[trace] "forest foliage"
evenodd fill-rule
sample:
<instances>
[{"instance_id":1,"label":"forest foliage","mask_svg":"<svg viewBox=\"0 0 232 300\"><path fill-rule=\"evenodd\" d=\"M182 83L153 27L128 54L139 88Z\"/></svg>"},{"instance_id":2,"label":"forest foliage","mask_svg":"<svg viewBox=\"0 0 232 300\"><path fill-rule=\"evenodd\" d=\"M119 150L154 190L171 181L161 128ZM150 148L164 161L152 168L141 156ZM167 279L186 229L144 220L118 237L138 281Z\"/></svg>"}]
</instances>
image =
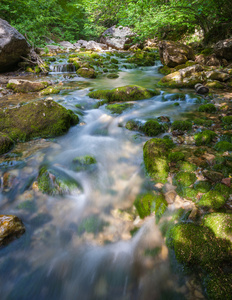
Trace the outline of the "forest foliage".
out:
<instances>
[{"instance_id":1,"label":"forest foliage","mask_svg":"<svg viewBox=\"0 0 232 300\"><path fill-rule=\"evenodd\" d=\"M231 0L120 0L1 0L0 5L0 18L7 20L11 25L15 27L23 34L27 36L28 40L37 45L43 44L45 36L55 40L55 41L66 40L73 42L81 38L86 39L98 39L101 33L107 28L113 25L117 25L130 26L138 34L137 39L142 40L156 36L159 37L177 39L184 33L192 32L196 29L201 30L206 40L216 36L222 37L232 33L232 23L231 19L232 11Z\"/></svg>"}]
</instances>

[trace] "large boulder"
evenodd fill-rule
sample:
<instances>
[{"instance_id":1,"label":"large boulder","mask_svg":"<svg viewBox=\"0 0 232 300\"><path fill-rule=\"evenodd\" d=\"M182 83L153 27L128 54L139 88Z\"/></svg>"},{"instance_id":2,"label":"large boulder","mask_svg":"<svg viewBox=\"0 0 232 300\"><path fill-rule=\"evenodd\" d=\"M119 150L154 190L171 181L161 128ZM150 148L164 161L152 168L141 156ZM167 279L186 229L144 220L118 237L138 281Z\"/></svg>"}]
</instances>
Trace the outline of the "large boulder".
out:
<instances>
[{"instance_id":1,"label":"large boulder","mask_svg":"<svg viewBox=\"0 0 232 300\"><path fill-rule=\"evenodd\" d=\"M14 90L16 92L28 93L29 92L37 92L41 90L46 88L48 85L48 83L46 82L35 82L27 80L19 79L10 79L7 85L7 88Z\"/></svg>"},{"instance_id":2,"label":"large boulder","mask_svg":"<svg viewBox=\"0 0 232 300\"><path fill-rule=\"evenodd\" d=\"M30 47L23 35L19 33L16 29L11 26L10 26L8 22L2 19L0 19L0 72L8 71L12 69L22 58L20 57L25 56L26 56L29 51Z\"/></svg>"},{"instance_id":3,"label":"large boulder","mask_svg":"<svg viewBox=\"0 0 232 300\"><path fill-rule=\"evenodd\" d=\"M80 40L76 42L73 46L78 49L83 48L87 48L85 49L90 50L99 51L108 49L108 46L102 43L94 42L96 41L90 41Z\"/></svg>"},{"instance_id":4,"label":"large boulder","mask_svg":"<svg viewBox=\"0 0 232 300\"><path fill-rule=\"evenodd\" d=\"M109 46L110 47L120 50L126 50L130 47L131 37L135 35L129 27L124 27L120 26L118 27L114 26L112 27L107 29L102 35L100 39L100 42L105 44Z\"/></svg>"},{"instance_id":5,"label":"large boulder","mask_svg":"<svg viewBox=\"0 0 232 300\"><path fill-rule=\"evenodd\" d=\"M159 44L159 50L161 62L169 67L174 67L178 65L184 64L189 60L194 60L195 58L194 52L193 52L192 48L186 45L179 43L178 43L171 41L161 41Z\"/></svg>"},{"instance_id":6,"label":"large boulder","mask_svg":"<svg viewBox=\"0 0 232 300\"><path fill-rule=\"evenodd\" d=\"M232 60L232 38L224 40L222 40L215 44L214 49L214 51L218 57L223 58L227 60Z\"/></svg>"}]
</instances>

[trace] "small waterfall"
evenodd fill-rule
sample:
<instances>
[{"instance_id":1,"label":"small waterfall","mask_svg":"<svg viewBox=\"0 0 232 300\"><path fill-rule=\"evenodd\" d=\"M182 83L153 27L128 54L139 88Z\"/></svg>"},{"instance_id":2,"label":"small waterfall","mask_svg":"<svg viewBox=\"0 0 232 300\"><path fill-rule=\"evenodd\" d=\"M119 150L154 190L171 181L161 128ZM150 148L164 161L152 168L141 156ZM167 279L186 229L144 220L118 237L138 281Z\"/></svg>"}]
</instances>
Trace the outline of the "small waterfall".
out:
<instances>
[{"instance_id":1,"label":"small waterfall","mask_svg":"<svg viewBox=\"0 0 232 300\"><path fill-rule=\"evenodd\" d=\"M69 63L62 63L60 64L56 64L50 65L51 72L62 73L66 73L75 72L76 70L75 66L73 64Z\"/></svg>"}]
</instances>

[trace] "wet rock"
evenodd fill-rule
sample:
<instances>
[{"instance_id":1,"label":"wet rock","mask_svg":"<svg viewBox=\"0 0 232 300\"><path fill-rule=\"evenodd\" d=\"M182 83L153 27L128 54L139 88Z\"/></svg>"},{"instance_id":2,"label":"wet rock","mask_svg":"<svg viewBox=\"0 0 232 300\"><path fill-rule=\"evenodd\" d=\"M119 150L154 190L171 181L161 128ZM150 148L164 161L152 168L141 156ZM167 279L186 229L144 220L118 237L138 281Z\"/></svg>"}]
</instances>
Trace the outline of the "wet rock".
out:
<instances>
[{"instance_id":1,"label":"wet rock","mask_svg":"<svg viewBox=\"0 0 232 300\"><path fill-rule=\"evenodd\" d=\"M92 68L87 68L83 67L79 69L78 68L77 74L81 76L81 77L88 78L96 78L96 71Z\"/></svg>"},{"instance_id":2,"label":"wet rock","mask_svg":"<svg viewBox=\"0 0 232 300\"><path fill-rule=\"evenodd\" d=\"M9 89L11 89L15 91L16 92L28 93L29 92L37 92L47 87L49 83L45 82L35 82L27 80L19 79L10 79L7 85L8 90Z\"/></svg>"},{"instance_id":3,"label":"wet rock","mask_svg":"<svg viewBox=\"0 0 232 300\"><path fill-rule=\"evenodd\" d=\"M79 121L78 117L70 110L66 109L52 100L47 101L43 100L39 100L13 109L0 110L0 132L8 135L12 140L17 141L27 141L34 138L58 136L66 133L70 126L77 124Z\"/></svg>"},{"instance_id":4,"label":"wet rock","mask_svg":"<svg viewBox=\"0 0 232 300\"><path fill-rule=\"evenodd\" d=\"M225 81L229 79L230 77L230 75L228 73L219 71L217 70L212 70L214 71L209 71L204 74L206 74L206 78L210 80L215 80L224 82Z\"/></svg>"},{"instance_id":5,"label":"wet rock","mask_svg":"<svg viewBox=\"0 0 232 300\"><path fill-rule=\"evenodd\" d=\"M198 94L203 94L203 95L208 93L209 92L209 88L205 86L202 84L199 83L194 86L195 90Z\"/></svg>"},{"instance_id":6,"label":"wet rock","mask_svg":"<svg viewBox=\"0 0 232 300\"><path fill-rule=\"evenodd\" d=\"M208 179L213 182L221 182L221 181L223 178L223 174L221 173L209 170L204 170L203 173L204 177Z\"/></svg>"},{"instance_id":7,"label":"wet rock","mask_svg":"<svg viewBox=\"0 0 232 300\"><path fill-rule=\"evenodd\" d=\"M13 148L14 144L14 141L6 134L0 132L0 155L9 151Z\"/></svg>"},{"instance_id":8,"label":"wet rock","mask_svg":"<svg viewBox=\"0 0 232 300\"><path fill-rule=\"evenodd\" d=\"M25 56L28 54L30 47L23 35L21 34L6 21L2 19L0 19L0 72L8 71L16 65L21 60L22 60L21 56Z\"/></svg>"},{"instance_id":9,"label":"wet rock","mask_svg":"<svg viewBox=\"0 0 232 300\"><path fill-rule=\"evenodd\" d=\"M130 28L128 27L121 27L123 26L116 27L115 25L112 27L107 29L102 35L100 39L100 42L106 44L106 45L115 49L121 50L125 50L129 48L131 40L130 39L134 34Z\"/></svg>"},{"instance_id":10,"label":"wet rock","mask_svg":"<svg viewBox=\"0 0 232 300\"><path fill-rule=\"evenodd\" d=\"M7 244L12 240L19 237L25 232L25 228L22 222L17 216L11 215L0 215L0 246L6 245Z\"/></svg>"},{"instance_id":11,"label":"wet rock","mask_svg":"<svg viewBox=\"0 0 232 300\"><path fill-rule=\"evenodd\" d=\"M218 57L223 58L227 60L231 60L232 58L232 38L228 38L230 39L222 40L216 43L214 47L214 51Z\"/></svg>"},{"instance_id":12,"label":"wet rock","mask_svg":"<svg viewBox=\"0 0 232 300\"><path fill-rule=\"evenodd\" d=\"M173 67L186 63L187 60L194 60L195 58L192 48L186 45L170 41L161 41L159 44L159 50L161 62L169 67Z\"/></svg>"}]
</instances>

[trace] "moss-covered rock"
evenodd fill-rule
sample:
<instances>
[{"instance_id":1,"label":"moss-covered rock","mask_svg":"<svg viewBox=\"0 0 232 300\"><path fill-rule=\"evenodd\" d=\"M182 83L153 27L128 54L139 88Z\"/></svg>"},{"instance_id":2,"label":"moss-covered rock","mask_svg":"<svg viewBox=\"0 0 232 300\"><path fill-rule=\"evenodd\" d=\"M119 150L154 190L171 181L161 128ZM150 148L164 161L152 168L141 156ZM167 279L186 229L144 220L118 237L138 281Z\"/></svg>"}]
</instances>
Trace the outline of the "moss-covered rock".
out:
<instances>
[{"instance_id":1,"label":"moss-covered rock","mask_svg":"<svg viewBox=\"0 0 232 300\"><path fill-rule=\"evenodd\" d=\"M75 171L77 171L90 170L88 169L97 163L97 162L95 158L93 156L85 155L86 156L81 156L74 158L72 162L73 162L73 167Z\"/></svg>"},{"instance_id":2,"label":"moss-covered rock","mask_svg":"<svg viewBox=\"0 0 232 300\"><path fill-rule=\"evenodd\" d=\"M87 95L91 98L100 99L104 99L108 101L106 102L111 102L130 101L147 99L159 94L160 93L154 90L150 90L142 87L130 85L127 86L121 87L116 88L112 90L100 90L91 92Z\"/></svg>"},{"instance_id":3,"label":"moss-covered rock","mask_svg":"<svg viewBox=\"0 0 232 300\"><path fill-rule=\"evenodd\" d=\"M108 226L109 224L103 220L99 218L100 217L96 215L92 215L82 220L82 221L78 226L77 231L78 235L81 235L85 233L85 232L90 233L97 234L103 230L105 226Z\"/></svg>"},{"instance_id":4,"label":"moss-covered rock","mask_svg":"<svg viewBox=\"0 0 232 300\"><path fill-rule=\"evenodd\" d=\"M28 80L18 79L10 79L7 85L8 90L9 89L15 90L13 91L16 92L26 93L30 92L37 92L47 87L49 83L45 82L33 82Z\"/></svg>"},{"instance_id":5,"label":"moss-covered rock","mask_svg":"<svg viewBox=\"0 0 232 300\"><path fill-rule=\"evenodd\" d=\"M40 168L38 178L37 178L39 190L44 193L51 195L59 195L68 194L72 192L73 190L80 191L80 185L71 177L63 171L57 168L51 168L44 166Z\"/></svg>"},{"instance_id":6,"label":"moss-covered rock","mask_svg":"<svg viewBox=\"0 0 232 300\"><path fill-rule=\"evenodd\" d=\"M92 68L82 67L77 70L77 74L81 76L81 77L88 78L96 78L96 71Z\"/></svg>"},{"instance_id":7,"label":"moss-covered rock","mask_svg":"<svg viewBox=\"0 0 232 300\"><path fill-rule=\"evenodd\" d=\"M229 300L231 299L232 287L232 275L230 274L223 274L219 269L218 272L210 274L206 276L204 281L204 285L208 299L215 300L222 299Z\"/></svg>"},{"instance_id":8,"label":"moss-covered rock","mask_svg":"<svg viewBox=\"0 0 232 300\"><path fill-rule=\"evenodd\" d=\"M228 151L232 151L232 143L225 141L219 141L221 142L216 143L215 147L214 147L217 151L222 153L223 152Z\"/></svg>"},{"instance_id":9,"label":"moss-covered rock","mask_svg":"<svg viewBox=\"0 0 232 300\"><path fill-rule=\"evenodd\" d=\"M232 188L229 187L224 184L220 183L217 183L213 188L213 190L217 191L227 200L232 193Z\"/></svg>"},{"instance_id":10,"label":"moss-covered rock","mask_svg":"<svg viewBox=\"0 0 232 300\"><path fill-rule=\"evenodd\" d=\"M216 112L217 109L216 108L214 104L202 104L204 105L200 105L199 110L198 108L199 112L203 112L212 113Z\"/></svg>"},{"instance_id":11,"label":"moss-covered rock","mask_svg":"<svg viewBox=\"0 0 232 300\"><path fill-rule=\"evenodd\" d=\"M151 211L154 212L155 212L156 219L156 223L158 223L160 219L165 212L168 206L168 204L163 194L162 194L154 196L156 197L152 204Z\"/></svg>"},{"instance_id":12,"label":"moss-covered rock","mask_svg":"<svg viewBox=\"0 0 232 300\"><path fill-rule=\"evenodd\" d=\"M133 120L129 120L128 122L127 120L127 124L126 122L125 128L129 130L133 130L137 131L138 130L140 126L138 121Z\"/></svg>"},{"instance_id":13,"label":"moss-covered rock","mask_svg":"<svg viewBox=\"0 0 232 300\"><path fill-rule=\"evenodd\" d=\"M45 100L40 100L12 109L0 110L0 132L8 135L12 140L24 142L34 138L45 137L52 137L61 135L67 132L70 126L77 124L79 121L78 117L70 110L68 110L63 107L55 102L51 100L43 101Z\"/></svg>"},{"instance_id":14,"label":"moss-covered rock","mask_svg":"<svg viewBox=\"0 0 232 300\"><path fill-rule=\"evenodd\" d=\"M152 204L155 200L155 194L153 193L147 193L145 194L139 194L136 198L134 202L134 205L139 215L142 219L151 214L151 210Z\"/></svg>"},{"instance_id":15,"label":"moss-covered rock","mask_svg":"<svg viewBox=\"0 0 232 300\"><path fill-rule=\"evenodd\" d=\"M61 90L56 87L52 86L51 86L49 87L48 87L44 89L39 93L44 96L52 94L58 94L60 91Z\"/></svg>"},{"instance_id":16,"label":"moss-covered rock","mask_svg":"<svg viewBox=\"0 0 232 300\"><path fill-rule=\"evenodd\" d=\"M208 181L199 181L194 184L194 189L199 192L203 193L207 193L212 188L212 184Z\"/></svg>"},{"instance_id":17,"label":"moss-covered rock","mask_svg":"<svg viewBox=\"0 0 232 300\"><path fill-rule=\"evenodd\" d=\"M14 141L6 134L0 132L0 155L9 151L13 148L14 144Z\"/></svg>"},{"instance_id":18,"label":"moss-covered rock","mask_svg":"<svg viewBox=\"0 0 232 300\"><path fill-rule=\"evenodd\" d=\"M124 103L122 104L111 104L106 106L107 109L111 111L111 112L116 114L120 114L125 110L132 107L134 105L130 103Z\"/></svg>"},{"instance_id":19,"label":"moss-covered rock","mask_svg":"<svg viewBox=\"0 0 232 300\"><path fill-rule=\"evenodd\" d=\"M188 121L181 121L177 120L173 122L171 127L172 131L174 130L178 130L183 131L187 130L187 131L192 129L192 123Z\"/></svg>"},{"instance_id":20,"label":"moss-covered rock","mask_svg":"<svg viewBox=\"0 0 232 300\"><path fill-rule=\"evenodd\" d=\"M111 79L115 79L119 77L119 75L115 73L111 73L107 75L107 78Z\"/></svg>"},{"instance_id":21,"label":"moss-covered rock","mask_svg":"<svg viewBox=\"0 0 232 300\"><path fill-rule=\"evenodd\" d=\"M181 263L197 267L197 265L201 267L206 270L210 270L216 267L223 261L229 257L229 253L228 248L229 243L223 240L217 239L211 229L198 225L189 223L185 224L177 224L170 230L167 241L168 242L168 246L174 249L177 260Z\"/></svg>"},{"instance_id":22,"label":"moss-covered rock","mask_svg":"<svg viewBox=\"0 0 232 300\"><path fill-rule=\"evenodd\" d=\"M182 171L193 172L197 170L197 166L194 164L187 161L178 161L176 165L177 168Z\"/></svg>"},{"instance_id":23,"label":"moss-covered rock","mask_svg":"<svg viewBox=\"0 0 232 300\"><path fill-rule=\"evenodd\" d=\"M185 156L184 153L180 152L171 152L173 153L169 153L168 158L170 162L177 162L183 160L184 160Z\"/></svg>"},{"instance_id":24,"label":"moss-covered rock","mask_svg":"<svg viewBox=\"0 0 232 300\"><path fill-rule=\"evenodd\" d=\"M211 80L213 81L207 81L206 87L214 89L224 89L225 87L221 82L214 80L215 81Z\"/></svg>"},{"instance_id":25,"label":"moss-covered rock","mask_svg":"<svg viewBox=\"0 0 232 300\"><path fill-rule=\"evenodd\" d=\"M212 120L206 119L197 118L193 120L194 124L201 126L207 127L207 128L212 126L213 122Z\"/></svg>"},{"instance_id":26,"label":"moss-covered rock","mask_svg":"<svg viewBox=\"0 0 232 300\"><path fill-rule=\"evenodd\" d=\"M141 125L141 129L146 135L151 137L152 136L156 136L164 132L164 128L162 124L159 123L155 120L148 120L150 121L146 121L146 122L142 127Z\"/></svg>"},{"instance_id":27,"label":"moss-covered rock","mask_svg":"<svg viewBox=\"0 0 232 300\"><path fill-rule=\"evenodd\" d=\"M156 54L153 52L137 51L137 52L133 54L134 55L126 60L130 63L136 64L138 66L153 66L155 64Z\"/></svg>"},{"instance_id":28,"label":"moss-covered rock","mask_svg":"<svg viewBox=\"0 0 232 300\"><path fill-rule=\"evenodd\" d=\"M193 188L189 187L184 187L186 186L179 185L176 190L177 194L183 198L185 198L194 202L198 201L197 200L198 191Z\"/></svg>"},{"instance_id":29,"label":"moss-covered rock","mask_svg":"<svg viewBox=\"0 0 232 300\"><path fill-rule=\"evenodd\" d=\"M205 130L205 131L195 134L194 137L197 146L205 145L209 145L217 135L216 133L210 130Z\"/></svg>"},{"instance_id":30,"label":"moss-covered rock","mask_svg":"<svg viewBox=\"0 0 232 300\"><path fill-rule=\"evenodd\" d=\"M214 190L211 190L202 196L198 203L198 206L207 208L208 209L212 208L213 209L218 209L222 207L226 202L226 198L219 192Z\"/></svg>"},{"instance_id":31,"label":"moss-covered rock","mask_svg":"<svg viewBox=\"0 0 232 300\"><path fill-rule=\"evenodd\" d=\"M210 170L204 170L203 173L204 176L208 179L213 182L220 182L223 178L223 174L219 172L217 172Z\"/></svg>"},{"instance_id":32,"label":"moss-covered rock","mask_svg":"<svg viewBox=\"0 0 232 300\"><path fill-rule=\"evenodd\" d=\"M156 181L163 182L165 182L169 172L168 157L169 151L174 147L174 143L171 140L167 139L163 139L153 138L145 143L143 150L144 163L147 171L150 176Z\"/></svg>"},{"instance_id":33,"label":"moss-covered rock","mask_svg":"<svg viewBox=\"0 0 232 300\"><path fill-rule=\"evenodd\" d=\"M231 125L232 123L232 116L226 116L222 118L222 122L227 125Z\"/></svg>"},{"instance_id":34,"label":"moss-covered rock","mask_svg":"<svg viewBox=\"0 0 232 300\"><path fill-rule=\"evenodd\" d=\"M193 184L194 184L197 178L196 177L195 173L190 172L180 171L174 176L173 180L173 184L178 186L178 185L186 187L188 187Z\"/></svg>"}]
</instances>

